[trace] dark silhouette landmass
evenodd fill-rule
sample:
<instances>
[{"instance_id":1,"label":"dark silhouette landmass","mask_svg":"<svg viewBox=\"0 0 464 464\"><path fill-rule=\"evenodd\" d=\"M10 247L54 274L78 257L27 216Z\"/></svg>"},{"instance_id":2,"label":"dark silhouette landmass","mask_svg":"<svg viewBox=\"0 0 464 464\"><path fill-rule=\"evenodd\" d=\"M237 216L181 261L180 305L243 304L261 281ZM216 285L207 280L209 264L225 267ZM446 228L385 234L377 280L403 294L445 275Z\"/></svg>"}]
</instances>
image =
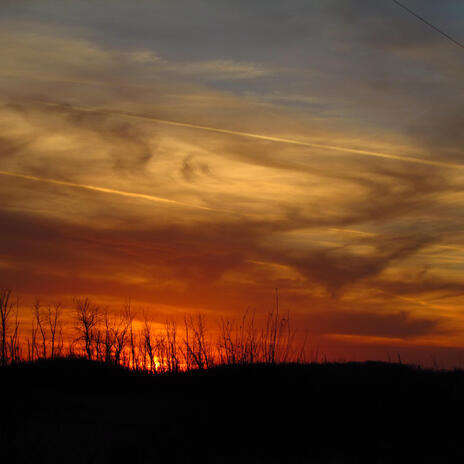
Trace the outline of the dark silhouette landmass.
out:
<instances>
[{"instance_id":1,"label":"dark silhouette landmass","mask_svg":"<svg viewBox=\"0 0 464 464\"><path fill-rule=\"evenodd\" d=\"M434 371L404 365L377 362L227 366L187 372L150 374L88 360L64 358L7 366L0 369L0 381L3 388L1 411L1 452L5 463L55 462L68 463L236 463L428 463L463 462L462 428L464 371Z\"/></svg>"}]
</instances>

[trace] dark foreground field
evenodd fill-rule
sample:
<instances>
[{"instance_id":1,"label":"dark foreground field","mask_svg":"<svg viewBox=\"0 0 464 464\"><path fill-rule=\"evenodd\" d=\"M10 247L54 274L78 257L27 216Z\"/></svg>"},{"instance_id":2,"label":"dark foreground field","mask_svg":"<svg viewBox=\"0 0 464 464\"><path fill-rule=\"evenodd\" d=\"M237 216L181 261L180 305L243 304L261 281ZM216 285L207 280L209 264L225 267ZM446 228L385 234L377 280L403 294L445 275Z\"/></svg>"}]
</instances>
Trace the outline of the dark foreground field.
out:
<instances>
[{"instance_id":1,"label":"dark foreground field","mask_svg":"<svg viewBox=\"0 0 464 464\"><path fill-rule=\"evenodd\" d=\"M240 463L385 463L464 462L463 430L464 412L464 372L427 372L398 364L361 363L265 366L213 368L207 371L151 376L80 360L57 360L0 369L0 379L2 387L0 451L6 463L115 463L119 462L138 463Z\"/></svg>"}]
</instances>

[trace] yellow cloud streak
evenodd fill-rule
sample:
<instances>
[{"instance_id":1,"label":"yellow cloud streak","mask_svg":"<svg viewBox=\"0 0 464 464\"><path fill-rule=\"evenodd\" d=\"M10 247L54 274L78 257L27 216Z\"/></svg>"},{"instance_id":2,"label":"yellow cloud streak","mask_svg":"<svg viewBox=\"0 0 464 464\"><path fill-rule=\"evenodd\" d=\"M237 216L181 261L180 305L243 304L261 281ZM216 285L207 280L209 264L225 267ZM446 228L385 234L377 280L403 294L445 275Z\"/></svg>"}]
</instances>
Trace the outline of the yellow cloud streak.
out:
<instances>
[{"instance_id":1,"label":"yellow cloud streak","mask_svg":"<svg viewBox=\"0 0 464 464\"><path fill-rule=\"evenodd\" d=\"M289 144L312 148L316 148L334 151L387 159L432 166L459 169L464 169L464 165L424 159L407 156L353 148L322 144L265 135L219 128L183 122L167 120L128 112L109 110L95 110L82 107L72 107L80 111L93 112L99 112L138 119L147 120L161 124L200 130L231 135L251 138L279 143ZM60 106L57 104L46 102L41 103L51 106Z\"/></svg>"},{"instance_id":2,"label":"yellow cloud streak","mask_svg":"<svg viewBox=\"0 0 464 464\"><path fill-rule=\"evenodd\" d=\"M147 200L147 201L164 203L173 205L193 208L205 210L213 210L210 208L168 199L145 194L123 191L101 187L53 179L21 174L5 171L0 171L0 175L34 181L82 189L103 193L112 194L131 198Z\"/></svg>"}]
</instances>

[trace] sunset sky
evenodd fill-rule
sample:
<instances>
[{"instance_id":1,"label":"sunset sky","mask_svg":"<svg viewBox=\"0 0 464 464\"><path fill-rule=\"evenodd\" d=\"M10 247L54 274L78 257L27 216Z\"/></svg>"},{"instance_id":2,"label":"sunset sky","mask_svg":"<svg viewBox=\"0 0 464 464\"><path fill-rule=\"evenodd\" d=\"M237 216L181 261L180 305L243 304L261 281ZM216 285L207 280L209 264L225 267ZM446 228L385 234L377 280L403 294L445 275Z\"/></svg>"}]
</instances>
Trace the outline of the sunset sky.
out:
<instances>
[{"instance_id":1,"label":"sunset sky","mask_svg":"<svg viewBox=\"0 0 464 464\"><path fill-rule=\"evenodd\" d=\"M389 0L193 0L153 1L1 0L0 13L0 287L11 288L26 306L37 296L47 302L71 302L74 296L87 295L111 308L128 298L159 320L197 311L212 317L240 315L248 306L264 313L273 307L275 287L279 289L282 309L289 310L299 331L308 330L314 346L348 359L379 357L402 350L456 359L464 346L464 51ZM463 40L464 5L462 1L403 0L405 4L458 40Z\"/></svg>"}]
</instances>

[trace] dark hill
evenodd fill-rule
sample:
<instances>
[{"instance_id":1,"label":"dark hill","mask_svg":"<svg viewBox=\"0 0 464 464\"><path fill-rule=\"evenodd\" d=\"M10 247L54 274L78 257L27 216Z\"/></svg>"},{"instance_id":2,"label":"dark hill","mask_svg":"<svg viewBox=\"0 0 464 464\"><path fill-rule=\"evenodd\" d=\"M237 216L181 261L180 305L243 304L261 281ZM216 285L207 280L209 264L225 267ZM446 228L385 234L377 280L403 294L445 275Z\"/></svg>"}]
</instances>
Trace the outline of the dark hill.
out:
<instances>
[{"instance_id":1,"label":"dark hill","mask_svg":"<svg viewBox=\"0 0 464 464\"><path fill-rule=\"evenodd\" d=\"M82 360L63 359L25 364L0 369L0 379L4 394L1 409L1 453L8 458L2 462L114 463L118 462L139 463L236 463L394 463L463 462L464 454L461 423L464 416L464 373L460 371L447 372L423 370L403 365L372 362L360 363L230 367L218 367L205 371L153 376Z\"/></svg>"}]
</instances>

